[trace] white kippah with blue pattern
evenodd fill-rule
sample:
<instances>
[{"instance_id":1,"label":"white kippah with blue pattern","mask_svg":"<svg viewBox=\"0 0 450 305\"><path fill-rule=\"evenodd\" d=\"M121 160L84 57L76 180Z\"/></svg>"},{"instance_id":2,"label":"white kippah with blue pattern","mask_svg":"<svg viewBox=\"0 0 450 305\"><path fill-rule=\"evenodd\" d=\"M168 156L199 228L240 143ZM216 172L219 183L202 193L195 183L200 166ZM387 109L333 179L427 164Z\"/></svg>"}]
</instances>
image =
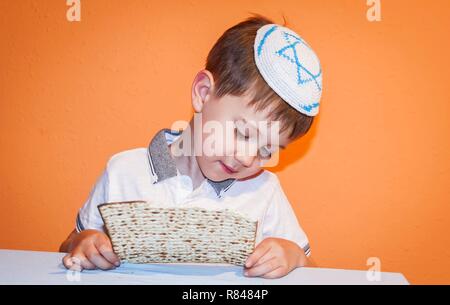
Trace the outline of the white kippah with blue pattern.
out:
<instances>
[{"instance_id":1,"label":"white kippah with blue pattern","mask_svg":"<svg viewBox=\"0 0 450 305\"><path fill-rule=\"evenodd\" d=\"M309 116L314 116L318 114L322 88L322 72L320 62L316 54L306 42L293 31L285 27L275 24L267 24L258 29L254 45L254 55L257 67L263 78L274 91L285 101L300 112Z\"/></svg>"}]
</instances>

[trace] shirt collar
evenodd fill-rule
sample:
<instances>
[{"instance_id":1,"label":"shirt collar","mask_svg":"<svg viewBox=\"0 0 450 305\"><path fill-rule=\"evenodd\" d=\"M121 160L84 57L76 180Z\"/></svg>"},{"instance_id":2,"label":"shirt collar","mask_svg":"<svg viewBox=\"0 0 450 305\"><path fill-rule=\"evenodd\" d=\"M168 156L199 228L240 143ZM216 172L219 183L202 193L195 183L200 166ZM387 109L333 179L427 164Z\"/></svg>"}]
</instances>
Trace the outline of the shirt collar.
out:
<instances>
[{"instance_id":1,"label":"shirt collar","mask_svg":"<svg viewBox=\"0 0 450 305\"><path fill-rule=\"evenodd\" d=\"M148 147L148 152L152 173L156 177L156 181L159 182L177 175L177 170L176 163L169 151L170 137L177 137L181 135L181 132L168 129L163 129L156 133L156 134L151 141ZM237 180L230 177L229 179L217 182L207 179L209 183L213 188L218 196L220 197L222 193L226 191Z\"/></svg>"}]
</instances>

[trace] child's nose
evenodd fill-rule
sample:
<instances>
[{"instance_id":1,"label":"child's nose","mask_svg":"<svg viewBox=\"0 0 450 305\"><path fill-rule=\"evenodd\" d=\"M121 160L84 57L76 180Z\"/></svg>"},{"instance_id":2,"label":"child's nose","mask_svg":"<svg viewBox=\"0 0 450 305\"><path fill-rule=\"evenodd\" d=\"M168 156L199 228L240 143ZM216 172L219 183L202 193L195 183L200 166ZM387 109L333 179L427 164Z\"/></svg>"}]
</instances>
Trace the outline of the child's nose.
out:
<instances>
[{"instance_id":1,"label":"child's nose","mask_svg":"<svg viewBox=\"0 0 450 305\"><path fill-rule=\"evenodd\" d=\"M256 157L255 155L243 154L239 154L238 152L235 156L235 159L245 167L250 167L253 163Z\"/></svg>"},{"instance_id":2,"label":"child's nose","mask_svg":"<svg viewBox=\"0 0 450 305\"><path fill-rule=\"evenodd\" d=\"M257 156L258 151L258 147L257 142L251 141L238 141L236 146L235 149L235 159L241 163L243 167L250 167L253 163L255 159Z\"/></svg>"}]
</instances>

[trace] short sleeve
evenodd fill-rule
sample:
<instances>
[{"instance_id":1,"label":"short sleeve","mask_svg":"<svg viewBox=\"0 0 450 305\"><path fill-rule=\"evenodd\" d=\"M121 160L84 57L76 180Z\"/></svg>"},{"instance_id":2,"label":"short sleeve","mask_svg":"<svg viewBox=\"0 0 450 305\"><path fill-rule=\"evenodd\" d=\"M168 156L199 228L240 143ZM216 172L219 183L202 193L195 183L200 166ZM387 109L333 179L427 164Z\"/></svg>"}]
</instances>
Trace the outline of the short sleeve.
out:
<instances>
[{"instance_id":1,"label":"short sleeve","mask_svg":"<svg viewBox=\"0 0 450 305\"><path fill-rule=\"evenodd\" d=\"M95 229L100 231L104 231L104 224L97 206L102 203L108 202L108 172L106 168L101 176L97 180L93 188L90 193L88 198L78 213L76 221L76 228L77 232L89 229Z\"/></svg>"},{"instance_id":2,"label":"short sleeve","mask_svg":"<svg viewBox=\"0 0 450 305\"><path fill-rule=\"evenodd\" d=\"M305 233L301 227L293 210L277 178L275 186L273 196L263 220L263 225L262 232L263 238L273 237L286 239L297 243L304 251L308 257L311 253L308 239Z\"/></svg>"}]
</instances>

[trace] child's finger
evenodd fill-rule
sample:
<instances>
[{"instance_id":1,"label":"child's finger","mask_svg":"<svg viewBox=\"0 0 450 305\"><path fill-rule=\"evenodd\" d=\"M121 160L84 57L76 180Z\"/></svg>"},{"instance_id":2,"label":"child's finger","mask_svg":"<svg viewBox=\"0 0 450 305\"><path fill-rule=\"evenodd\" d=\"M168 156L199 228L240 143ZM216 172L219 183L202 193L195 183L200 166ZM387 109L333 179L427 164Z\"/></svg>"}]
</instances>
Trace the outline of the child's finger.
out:
<instances>
[{"instance_id":1,"label":"child's finger","mask_svg":"<svg viewBox=\"0 0 450 305\"><path fill-rule=\"evenodd\" d=\"M271 259L262 264L258 265L246 270L244 273L245 276L251 276L249 277L257 276L261 276L270 272L280 267L280 264L278 259L274 257L274 258Z\"/></svg>"},{"instance_id":2,"label":"child's finger","mask_svg":"<svg viewBox=\"0 0 450 305\"><path fill-rule=\"evenodd\" d=\"M92 270L96 269L97 267L91 262L89 260L84 254L77 254L74 258L81 262L81 266L83 269Z\"/></svg>"},{"instance_id":3,"label":"child's finger","mask_svg":"<svg viewBox=\"0 0 450 305\"><path fill-rule=\"evenodd\" d=\"M118 266L120 265L120 261L116 254L114 253L112 248L107 246L108 245L101 245L98 247L97 248L100 253L107 261L116 266Z\"/></svg>"},{"instance_id":4,"label":"child's finger","mask_svg":"<svg viewBox=\"0 0 450 305\"><path fill-rule=\"evenodd\" d=\"M102 254L97 251L97 248L93 247L94 248L90 250L88 255L87 256L88 260L93 264L99 268L103 270L113 269L114 267L114 265L107 261L102 255Z\"/></svg>"},{"instance_id":5,"label":"child's finger","mask_svg":"<svg viewBox=\"0 0 450 305\"><path fill-rule=\"evenodd\" d=\"M259 265L263 264L276 256L273 252L274 252L272 248L268 251L254 263L252 267L255 267Z\"/></svg>"},{"instance_id":6,"label":"child's finger","mask_svg":"<svg viewBox=\"0 0 450 305\"><path fill-rule=\"evenodd\" d=\"M279 278L287 274L285 270L285 269L280 266L281 267L276 268L276 269L269 272L261 276L264 278L269 279L274 279Z\"/></svg>"},{"instance_id":7,"label":"child's finger","mask_svg":"<svg viewBox=\"0 0 450 305\"><path fill-rule=\"evenodd\" d=\"M89 261L93 264L98 268L103 270L107 270L115 268L114 267L114 265L107 261L101 254L97 252L96 254L92 254L88 257Z\"/></svg>"},{"instance_id":8,"label":"child's finger","mask_svg":"<svg viewBox=\"0 0 450 305\"><path fill-rule=\"evenodd\" d=\"M65 255L62 260L63 261L63 265L68 269L70 269L74 267L74 263L73 261L70 253L69 253Z\"/></svg>"},{"instance_id":9,"label":"child's finger","mask_svg":"<svg viewBox=\"0 0 450 305\"><path fill-rule=\"evenodd\" d=\"M263 256L269 251L271 247L270 244L264 241L263 241L256 247L254 251L247 259L245 265L246 268L250 268Z\"/></svg>"}]
</instances>

